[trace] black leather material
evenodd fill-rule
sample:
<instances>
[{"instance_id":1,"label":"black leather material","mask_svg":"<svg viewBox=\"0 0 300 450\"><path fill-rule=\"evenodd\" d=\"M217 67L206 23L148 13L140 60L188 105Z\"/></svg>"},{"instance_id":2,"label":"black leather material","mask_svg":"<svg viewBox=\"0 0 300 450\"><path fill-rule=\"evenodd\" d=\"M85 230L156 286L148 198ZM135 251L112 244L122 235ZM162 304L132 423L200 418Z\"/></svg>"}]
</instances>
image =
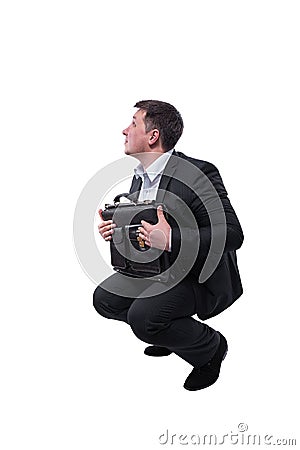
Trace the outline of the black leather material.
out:
<instances>
[{"instance_id":1,"label":"black leather material","mask_svg":"<svg viewBox=\"0 0 300 450\"><path fill-rule=\"evenodd\" d=\"M153 201L148 201L144 202L137 202L123 203L119 202L109 205L108 203L102 213L103 220L112 220L116 225L110 242L111 262L114 270L129 276L139 277L143 278L148 277L156 277L157 281L168 281L168 274L161 275L169 266L169 260L164 252L151 247L151 258L149 258L149 253L150 248L138 237L138 229L141 225L141 220L144 220L153 225L157 223L157 208L160 204L163 208L166 219L168 219L168 214L164 204ZM119 195L114 200L120 200ZM138 261L135 253L138 252Z\"/></svg>"}]
</instances>

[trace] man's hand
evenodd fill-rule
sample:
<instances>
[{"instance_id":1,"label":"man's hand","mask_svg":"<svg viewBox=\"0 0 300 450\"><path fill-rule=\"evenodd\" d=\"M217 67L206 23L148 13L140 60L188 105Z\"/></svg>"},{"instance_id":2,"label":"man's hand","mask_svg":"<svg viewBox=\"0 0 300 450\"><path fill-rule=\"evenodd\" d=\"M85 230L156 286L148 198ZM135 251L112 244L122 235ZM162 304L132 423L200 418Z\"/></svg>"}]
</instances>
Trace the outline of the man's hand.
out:
<instances>
[{"instance_id":1,"label":"man's hand","mask_svg":"<svg viewBox=\"0 0 300 450\"><path fill-rule=\"evenodd\" d=\"M169 240L171 227L166 220L164 216L163 210L161 206L157 207L158 224L152 225L145 221L141 220L142 227L139 228L140 233L139 235L145 242L147 246L169 251Z\"/></svg>"},{"instance_id":2,"label":"man's hand","mask_svg":"<svg viewBox=\"0 0 300 450\"><path fill-rule=\"evenodd\" d=\"M112 220L104 221L102 215L102 210L101 208L98 212L101 220L100 224L98 225L98 229L101 236L107 241L112 239L113 228L117 227L116 226L116 225Z\"/></svg>"}]
</instances>

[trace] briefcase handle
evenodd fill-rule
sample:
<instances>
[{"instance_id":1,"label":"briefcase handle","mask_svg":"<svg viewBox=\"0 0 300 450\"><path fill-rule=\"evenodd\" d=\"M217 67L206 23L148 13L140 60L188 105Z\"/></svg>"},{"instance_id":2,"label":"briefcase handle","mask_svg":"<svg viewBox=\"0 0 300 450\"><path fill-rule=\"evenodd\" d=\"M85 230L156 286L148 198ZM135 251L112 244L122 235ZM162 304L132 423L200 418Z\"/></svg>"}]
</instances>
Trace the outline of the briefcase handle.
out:
<instances>
[{"instance_id":1,"label":"briefcase handle","mask_svg":"<svg viewBox=\"0 0 300 450\"><path fill-rule=\"evenodd\" d=\"M123 193L119 194L116 196L115 197L113 200L114 204L115 204L120 202L120 198L122 197L129 198L127 197L131 194L127 193Z\"/></svg>"}]
</instances>

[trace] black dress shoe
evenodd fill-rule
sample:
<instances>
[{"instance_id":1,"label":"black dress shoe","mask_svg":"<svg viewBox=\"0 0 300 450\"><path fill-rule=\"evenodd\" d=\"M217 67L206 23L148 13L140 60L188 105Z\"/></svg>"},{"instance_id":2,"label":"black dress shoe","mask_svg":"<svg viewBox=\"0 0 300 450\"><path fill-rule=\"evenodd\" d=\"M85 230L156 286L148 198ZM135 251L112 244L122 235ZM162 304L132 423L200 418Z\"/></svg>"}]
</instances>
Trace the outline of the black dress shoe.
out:
<instances>
[{"instance_id":1,"label":"black dress shoe","mask_svg":"<svg viewBox=\"0 0 300 450\"><path fill-rule=\"evenodd\" d=\"M227 352L228 348L226 339L222 334L218 332L220 339L220 343L218 348L215 354L209 362L199 368L194 368L190 374L187 378L184 384L184 388L188 390L193 391L203 389L208 387L217 381L219 374L222 361L225 359Z\"/></svg>"},{"instance_id":2,"label":"black dress shoe","mask_svg":"<svg viewBox=\"0 0 300 450\"><path fill-rule=\"evenodd\" d=\"M165 347L155 346L150 346L145 348L144 353L145 354L149 356L153 356L157 357L162 356L167 356L171 354L172 352Z\"/></svg>"}]
</instances>

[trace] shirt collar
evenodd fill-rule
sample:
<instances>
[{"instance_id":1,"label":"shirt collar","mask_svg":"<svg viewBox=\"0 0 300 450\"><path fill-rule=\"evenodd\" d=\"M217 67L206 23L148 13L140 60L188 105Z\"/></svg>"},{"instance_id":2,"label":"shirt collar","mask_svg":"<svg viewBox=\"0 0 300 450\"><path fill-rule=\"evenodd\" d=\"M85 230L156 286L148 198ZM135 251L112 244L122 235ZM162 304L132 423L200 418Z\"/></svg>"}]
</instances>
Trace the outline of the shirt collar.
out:
<instances>
[{"instance_id":1,"label":"shirt collar","mask_svg":"<svg viewBox=\"0 0 300 450\"><path fill-rule=\"evenodd\" d=\"M173 149L169 151L164 153L155 160L148 168L144 170L144 168L141 163L134 169L135 177L137 178L141 177L142 178L144 173L148 173L147 174L151 182L159 175L161 175L164 170L166 165L169 160L169 159L173 152Z\"/></svg>"}]
</instances>

